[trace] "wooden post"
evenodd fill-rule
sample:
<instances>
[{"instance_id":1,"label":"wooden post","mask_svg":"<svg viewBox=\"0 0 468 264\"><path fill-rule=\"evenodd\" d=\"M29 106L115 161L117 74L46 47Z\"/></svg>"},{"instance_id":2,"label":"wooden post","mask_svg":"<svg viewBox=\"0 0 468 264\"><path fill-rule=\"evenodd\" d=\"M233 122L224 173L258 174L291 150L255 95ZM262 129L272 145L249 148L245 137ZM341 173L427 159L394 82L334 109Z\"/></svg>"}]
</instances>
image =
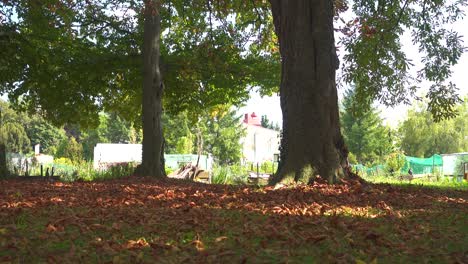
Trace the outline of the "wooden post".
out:
<instances>
[{"instance_id":1,"label":"wooden post","mask_svg":"<svg viewBox=\"0 0 468 264\"><path fill-rule=\"evenodd\" d=\"M28 161L26 158L25 163L25 176L29 176L29 174Z\"/></svg>"},{"instance_id":2,"label":"wooden post","mask_svg":"<svg viewBox=\"0 0 468 264\"><path fill-rule=\"evenodd\" d=\"M40 168L40 176L43 177L43 166L41 163Z\"/></svg>"}]
</instances>

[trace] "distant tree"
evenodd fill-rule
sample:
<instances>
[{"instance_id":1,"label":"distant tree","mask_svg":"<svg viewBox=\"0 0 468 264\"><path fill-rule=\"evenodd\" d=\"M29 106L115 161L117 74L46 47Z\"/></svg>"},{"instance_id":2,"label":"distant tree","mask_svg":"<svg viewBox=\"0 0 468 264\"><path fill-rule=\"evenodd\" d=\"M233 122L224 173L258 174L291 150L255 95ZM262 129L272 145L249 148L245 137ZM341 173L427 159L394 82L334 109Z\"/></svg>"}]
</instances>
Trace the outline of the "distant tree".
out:
<instances>
[{"instance_id":1,"label":"distant tree","mask_svg":"<svg viewBox=\"0 0 468 264\"><path fill-rule=\"evenodd\" d=\"M385 156L394 150L392 133L390 128L383 125L383 121L375 107L374 109L372 106L369 110L362 112L358 109L354 109L354 95L353 91L348 91L343 101L343 107L341 114L342 132L346 143L349 149L355 156L358 162L370 165L382 162Z\"/></svg>"},{"instance_id":2,"label":"distant tree","mask_svg":"<svg viewBox=\"0 0 468 264\"><path fill-rule=\"evenodd\" d=\"M216 106L208 111L200 113L194 113L182 112L175 116L172 116L167 114L163 116L165 140L166 143L165 148L168 153L176 153L181 154L196 153L200 150L202 154L212 154L216 161L222 164L234 163L240 161L242 147L240 144L240 138L245 134L240 121L241 116L237 116L236 111L230 110L230 105Z\"/></svg>"},{"instance_id":3,"label":"distant tree","mask_svg":"<svg viewBox=\"0 0 468 264\"><path fill-rule=\"evenodd\" d=\"M226 111L219 111L214 115L205 116L203 124L206 124L206 131L204 137L206 142L204 142L206 153L211 153L215 159L220 164L229 164L239 162L242 154L242 146L240 143L240 139L245 135L245 131L241 124L240 120L241 116L238 116L236 112L226 107Z\"/></svg>"},{"instance_id":4,"label":"distant tree","mask_svg":"<svg viewBox=\"0 0 468 264\"><path fill-rule=\"evenodd\" d=\"M4 101L0 101L0 108L2 112L4 128L8 130L3 131L10 133L6 140L11 142L6 144L15 152L21 149L23 153L32 151L32 145L40 144L42 153L54 155L59 144L65 137L65 132L62 128L58 128L45 120L43 117L38 114L27 115L27 113L19 111L11 107L9 103ZM23 145L21 148L18 144Z\"/></svg>"},{"instance_id":5,"label":"distant tree","mask_svg":"<svg viewBox=\"0 0 468 264\"><path fill-rule=\"evenodd\" d=\"M10 122L3 125L2 129L4 139L6 144L6 148L8 152L19 153L27 153L32 152L31 142L30 141L23 126L19 123L14 122Z\"/></svg>"},{"instance_id":6,"label":"distant tree","mask_svg":"<svg viewBox=\"0 0 468 264\"><path fill-rule=\"evenodd\" d=\"M81 141L83 149L83 158L86 160L93 160L94 148L98 143L109 143L109 139L107 137L108 116L102 112L99 116L99 126L94 129L88 129L82 132L82 141Z\"/></svg>"},{"instance_id":7,"label":"distant tree","mask_svg":"<svg viewBox=\"0 0 468 264\"><path fill-rule=\"evenodd\" d=\"M193 154L194 145L193 144L193 140L190 132L189 136L183 136L178 139L176 145L176 153L179 154Z\"/></svg>"},{"instance_id":8,"label":"distant tree","mask_svg":"<svg viewBox=\"0 0 468 264\"><path fill-rule=\"evenodd\" d=\"M427 106L424 102L409 110L407 119L400 125L399 132L401 143L401 147L406 155L420 157L428 157L437 154L451 153L468 151L468 98L465 98L463 103L456 108L458 115L452 119L435 122L430 114L426 110Z\"/></svg>"},{"instance_id":9,"label":"distant tree","mask_svg":"<svg viewBox=\"0 0 468 264\"><path fill-rule=\"evenodd\" d=\"M28 120L28 118L25 118L23 114L19 114L14 110L10 107L8 103L4 101L0 101L1 123L1 135L3 144L5 144L5 149L7 152L22 153L27 153L32 151L30 139L28 137L25 130L25 124Z\"/></svg>"},{"instance_id":10,"label":"distant tree","mask_svg":"<svg viewBox=\"0 0 468 264\"><path fill-rule=\"evenodd\" d=\"M121 118L117 113L113 112L108 115L107 127L106 134L107 139L112 143L130 143L131 139L131 132L132 126L131 122L129 122Z\"/></svg>"},{"instance_id":11,"label":"distant tree","mask_svg":"<svg viewBox=\"0 0 468 264\"><path fill-rule=\"evenodd\" d=\"M26 132L30 140L32 145L40 144L41 148L41 152L47 154L52 155L56 155L57 148L61 141L65 139L66 135L64 129L58 128L47 122L44 119L37 115L33 115L26 127Z\"/></svg>"},{"instance_id":12,"label":"distant tree","mask_svg":"<svg viewBox=\"0 0 468 264\"><path fill-rule=\"evenodd\" d=\"M78 143L74 137L68 137L70 138L66 138L61 141L57 150L57 151L56 155L59 159L60 157L67 158L74 162L81 162L83 158L83 149L82 145Z\"/></svg>"},{"instance_id":13,"label":"distant tree","mask_svg":"<svg viewBox=\"0 0 468 264\"><path fill-rule=\"evenodd\" d=\"M188 113L185 111L176 115L172 115L165 113L162 118L162 121L164 125L165 145L165 152L169 154L190 154L194 153L193 147L195 143L194 128L191 127L197 122L189 119Z\"/></svg>"},{"instance_id":14,"label":"distant tree","mask_svg":"<svg viewBox=\"0 0 468 264\"><path fill-rule=\"evenodd\" d=\"M261 118L261 126L265 128L271 129L276 131L280 131L281 129L278 123L274 123L274 122L269 120L267 116L268 115L262 115Z\"/></svg>"},{"instance_id":15,"label":"distant tree","mask_svg":"<svg viewBox=\"0 0 468 264\"><path fill-rule=\"evenodd\" d=\"M261 118L261 126L265 128L270 128L271 123L270 122L267 116L266 115L262 115Z\"/></svg>"}]
</instances>

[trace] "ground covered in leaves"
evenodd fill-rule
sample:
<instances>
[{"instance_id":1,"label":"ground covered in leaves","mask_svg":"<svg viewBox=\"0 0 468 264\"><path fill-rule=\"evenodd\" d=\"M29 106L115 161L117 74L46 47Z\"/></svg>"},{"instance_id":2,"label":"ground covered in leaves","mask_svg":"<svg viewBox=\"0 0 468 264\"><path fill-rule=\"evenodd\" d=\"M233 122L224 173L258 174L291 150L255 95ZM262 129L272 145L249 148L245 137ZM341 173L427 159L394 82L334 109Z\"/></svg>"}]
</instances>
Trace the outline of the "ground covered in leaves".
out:
<instances>
[{"instance_id":1,"label":"ground covered in leaves","mask_svg":"<svg viewBox=\"0 0 468 264\"><path fill-rule=\"evenodd\" d=\"M414 187L397 187L390 185L362 185L357 182L338 185L315 184L282 189L213 185L173 180L158 181L150 178L130 177L113 181L64 183L13 179L0 181L0 262L29 263L45 262L122 263L265 263L278 262L301 263L396 263L432 262L437 263L468 263L468 191Z\"/></svg>"}]
</instances>

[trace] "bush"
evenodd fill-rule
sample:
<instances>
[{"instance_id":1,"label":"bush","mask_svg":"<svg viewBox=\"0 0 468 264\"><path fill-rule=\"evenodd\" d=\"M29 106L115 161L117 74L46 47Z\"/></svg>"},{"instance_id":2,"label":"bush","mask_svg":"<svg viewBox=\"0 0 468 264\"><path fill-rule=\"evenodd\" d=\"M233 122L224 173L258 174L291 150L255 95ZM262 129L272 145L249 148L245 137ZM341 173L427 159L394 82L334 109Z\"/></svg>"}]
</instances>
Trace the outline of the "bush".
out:
<instances>
[{"instance_id":1,"label":"bush","mask_svg":"<svg viewBox=\"0 0 468 264\"><path fill-rule=\"evenodd\" d=\"M395 152L388 155L386 161L386 168L388 172L391 176L399 176L401 170L404 166L406 162L406 158L403 154L398 152Z\"/></svg>"},{"instance_id":2,"label":"bush","mask_svg":"<svg viewBox=\"0 0 468 264\"><path fill-rule=\"evenodd\" d=\"M358 164L357 158L356 157L353 153L349 152L348 157L348 159L349 163L354 165Z\"/></svg>"},{"instance_id":3,"label":"bush","mask_svg":"<svg viewBox=\"0 0 468 264\"><path fill-rule=\"evenodd\" d=\"M66 138L61 141L57 150L56 155L56 156L60 157L67 158L73 162L76 163L81 163L82 161L82 157L83 149L82 145L78 143L74 137L69 137L71 138Z\"/></svg>"},{"instance_id":4,"label":"bush","mask_svg":"<svg viewBox=\"0 0 468 264\"><path fill-rule=\"evenodd\" d=\"M132 175L136 166L136 163L127 163L127 162L111 164L106 170L99 170L94 169L92 162L83 162L79 164L66 167L58 168L57 170L64 181L74 181L78 180L89 181L113 179Z\"/></svg>"},{"instance_id":5,"label":"bush","mask_svg":"<svg viewBox=\"0 0 468 264\"><path fill-rule=\"evenodd\" d=\"M225 166L215 166L213 170L211 179L211 183L216 184L243 184L247 183L248 177L247 171L245 167L244 167L239 164L233 164L235 165Z\"/></svg>"}]
</instances>

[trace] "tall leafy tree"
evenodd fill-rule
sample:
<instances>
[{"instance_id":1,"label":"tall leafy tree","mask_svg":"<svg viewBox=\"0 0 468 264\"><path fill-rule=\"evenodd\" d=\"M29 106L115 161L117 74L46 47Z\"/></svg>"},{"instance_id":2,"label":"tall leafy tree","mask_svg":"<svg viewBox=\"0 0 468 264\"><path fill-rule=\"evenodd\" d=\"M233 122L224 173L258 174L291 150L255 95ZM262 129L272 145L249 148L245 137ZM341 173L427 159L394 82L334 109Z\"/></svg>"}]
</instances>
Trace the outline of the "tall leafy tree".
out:
<instances>
[{"instance_id":1,"label":"tall leafy tree","mask_svg":"<svg viewBox=\"0 0 468 264\"><path fill-rule=\"evenodd\" d=\"M333 22L334 11L333 2L328 0L306 1L290 1L270 0L276 33L278 37L282 62L282 73L280 89L280 98L283 117L283 130L281 144L281 161L274 182L283 181L308 181L316 175L320 175L333 182L337 176L342 178L343 174L341 163L346 162L347 154L344 148L344 142L340 132L337 93L335 81L335 72L339 65L335 49Z\"/></svg>"},{"instance_id":2,"label":"tall leafy tree","mask_svg":"<svg viewBox=\"0 0 468 264\"><path fill-rule=\"evenodd\" d=\"M73 162L78 163L82 161L83 155L83 149L82 145L78 143L76 139L72 136L71 137L67 137L62 140L59 145L56 154L57 157L61 158L61 157L70 159Z\"/></svg>"},{"instance_id":3,"label":"tall leafy tree","mask_svg":"<svg viewBox=\"0 0 468 264\"><path fill-rule=\"evenodd\" d=\"M266 115L262 115L261 118L261 126L266 128L270 128L270 121Z\"/></svg>"},{"instance_id":4,"label":"tall leafy tree","mask_svg":"<svg viewBox=\"0 0 468 264\"><path fill-rule=\"evenodd\" d=\"M108 114L106 122L106 133L105 135L108 141L112 143L135 143L132 137L132 133L133 127L132 123L123 119L117 114L115 112Z\"/></svg>"},{"instance_id":5,"label":"tall leafy tree","mask_svg":"<svg viewBox=\"0 0 468 264\"><path fill-rule=\"evenodd\" d=\"M292 1L270 0L276 33L278 37L282 62L282 73L280 91L281 104L283 115L283 135L281 145L281 161L278 172L272 182L298 180L319 174L332 182L338 178L346 176L347 158L348 154L340 131L335 73L340 64L337 58L334 36L334 17L342 8L346 8L346 1L317 0L311 1ZM352 8L357 17L344 26L343 31L347 36L342 42L348 52L345 56L344 81L357 85L356 96L358 104L362 107L369 107L374 98L390 105L403 101L414 91L412 79L408 72L410 63L401 49L400 37L406 27L413 31L413 41L424 55L424 68L419 71L418 79L426 79L433 83L427 96L430 100L429 109L436 119L453 116L453 108L458 100L454 84L444 82L451 74L450 66L457 62L463 51L462 41L456 32L448 30L443 26L460 18L463 14L462 8L467 5L467 1L390 1L354 1Z\"/></svg>"},{"instance_id":6,"label":"tall leafy tree","mask_svg":"<svg viewBox=\"0 0 468 264\"><path fill-rule=\"evenodd\" d=\"M242 154L242 147L240 143L241 138L245 136L245 132L240 120L242 118L234 111L227 108L222 111L218 111L211 115L207 115L202 120L205 125L206 123L204 141L205 149L205 153L211 153L216 161L220 164L230 164L237 163L240 161Z\"/></svg>"},{"instance_id":7,"label":"tall leafy tree","mask_svg":"<svg viewBox=\"0 0 468 264\"><path fill-rule=\"evenodd\" d=\"M25 124L28 120L28 118L24 118L24 115L16 113L13 109L11 109L8 103L0 100L0 109L1 115L0 132L1 142L5 147L5 151L9 152L18 153L28 153L32 151L31 143L29 138L25 130Z\"/></svg>"},{"instance_id":8,"label":"tall leafy tree","mask_svg":"<svg viewBox=\"0 0 468 264\"><path fill-rule=\"evenodd\" d=\"M175 116L168 116L168 114L164 115L166 148L167 153L192 154L200 152L202 154L211 154L218 163L223 164L232 164L240 161L242 148L240 144L240 140L245 134L244 130L240 122L240 118L234 110L230 109L230 105L224 105L196 114L190 114L185 111Z\"/></svg>"},{"instance_id":9,"label":"tall leafy tree","mask_svg":"<svg viewBox=\"0 0 468 264\"><path fill-rule=\"evenodd\" d=\"M27 134L31 141L32 145L40 144L41 152L47 154L51 155L55 155L57 147L62 140L66 138L65 132L62 128L58 128L46 121L38 115L32 115L30 122L26 126L26 130Z\"/></svg>"},{"instance_id":10,"label":"tall leafy tree","mask_svg":"<svg viewBox=\"0 0 468 264\"><path fill-rule=\"evenodd\" d=\"M349 90L346 94L343 103L343 108L341 112L341 123L343 136L350 152L355 154L358 162L361 163L369 164L382 162L385 156L394 150L392 133L390 128L383 125L383 121L375 107L371 107L368 111L361 111L352 107L356 106L353 102L354 98L354 94L352 90Z\"/></svg>"},{"instance_id":11,"label":"tall leafy tree","mask_svg":"<svg viewBox=\"0 0 468 264\"><path fill-rule=\"evenodd\" d=\"M138 111L142 96L148 103L143 103L144 135L143 167L146 174L162 176L161 158L160 111L163 82L174 89L166 89L168 110L198 109L204 105L239 102L248 94L244 88L248 84L261 85L263 93L271 92L278 85L277 48L271 35L271 21L268 5L263 1L192 1L188 9L186 1L145 1L143 6L141 2L117 0L90 1L3 1L1 9L8 21L2 24L6 56L2 56L0 80L2 91L11 93L12 99L25 96L23 106L45 112L52 120L78 122L97 125L97 113L104 108L114 108L132 117ZM333 16L346 7L346 1L312 0L290 1L270 0L281 55L282 71L280 92L283 115L283 131L281 164L275 180L298 179L318 174L332 181L344 175L342 167L346 167L347 154L339 128L335 73L338 63L334 41ZM429 109L436 118L450 116L457 98L453 84L443 82L450 76L450 66L458 60L463 49L457 33L444 29L444 23L460 19L465 1L405 1L355 1L352 7L359 19L342 30L350 36L344 44L350 53L346 56L345 81L357 83L359 103L367 106L373 98L393 104L401 100L411 79L407 73L409 64L401 49L399 36L404 28L414 28L414 40L425 54L425 65L419 76L434 83L428 95L430 99ZM135 83L145 83L148 88L151 81L151 94L135 88ZM160 50L155 32L168 32L162 38ZM142 54L148 63L141 79ZM155 71L159 53L162 76ZM121 16L113 14L108 10L121 10ZM151 36L144 39L143 32ZM145 27L143 21L149 22L149 26ZM142 47L150 48L150 54Z\"/></svg>"},{"instance_id":12,"label":"tall leafy tree","mask_svg":"<svg viewBox=\"0 0 468 264\"><path fill-rule=\"evenodd\" d=\"M9 122L2 125L3 135L4 139L6 143L6 147L7 151L15 153L22 153L26 154L32 152L32 148L30 140L28 137L24 128L20 123Z\"/></svg>"},{"instance_id":13,"label":"tall leafy tree","mask_svg":"<svg viewBox=\"0 0 468 264\"><path fill-rule=\"evenodd\" d=\"M165 141L165 149L166 153L171 154L193 154L195 150L194 148L196 145L196 137L193 133L195 129L192 128L195 122L195 121L189 119L187 111L183 111L175 115L171 115L166 112L163 116L164 129Z\"/></svg>"},{"instance_id":14,"label":"tall leafy tree","mask_svg":"<svg viewBox=\"0 0 468 264\"><path fill-rule=\"evenodd\" d=\"M1 92L8 92L12 100L23 108L42 112L57 123L79 123L85 126L98 126L97 114L102 110L115 111L127 119L143 120L144 136L142 174L162 176L164 171L161 165L162 141L160 118L162 106L162 88L166 85L166 109L173 112L228 103L238 103L247 98L249 92L245 89L248 83L266 87L262 93L267 93L277 86L278 65L276 58L262 50L271 37L270 30L261 21L268 21L268 5L254 1L240 4L227 2L222 4L210 1L192 1L188 9L186 1L126 1L120 0L92 1L54 1L46 2L8 1L0 3L6 21L2 26L7 56L2 56L0 79ZM251 41L253 35L261 36L261 41ZM227 17L237 12L235 22ZM134 89L137 84L143 84L144 89ZM255 51L243 56L247 48ZM23 102L14 101L22 95ZM161 39L160 32L166 32Z\"/></svg>"},{"instance_id":15,"label":"tall leafy tree","mask_svg":"<svg viewBox=\"0 0 468 264\"><path fill-rule=\"evenodd\" d=\"M458 116L449 120L444 120L439 122L435 122L427 111L423 111L427 106L423 104L418 105L409 110L407 119L403 121L399 128L399 132L401 140L401 147L406 155L420 157L429 157L434 154L438 154L462 152L468 151L468 98L465 98L464 103L457 107Z\"/></svg>"},{"instance_id":16,"label":"tall leafy tree","mask_svg":"<svg viewBox=\"0 0 468 264\"><path fill-rule=\"evenodd\" d=\"M82 132L82 142L81 140L83 151L83 158L86 160L92 160L94 156L94 147L99 143L109 143L109 140L107 136L108 125L109 119L107 115L102 112L99 116L100 123L98 127L93 129L88 129Z\"/></svg>"}]
</instances>

